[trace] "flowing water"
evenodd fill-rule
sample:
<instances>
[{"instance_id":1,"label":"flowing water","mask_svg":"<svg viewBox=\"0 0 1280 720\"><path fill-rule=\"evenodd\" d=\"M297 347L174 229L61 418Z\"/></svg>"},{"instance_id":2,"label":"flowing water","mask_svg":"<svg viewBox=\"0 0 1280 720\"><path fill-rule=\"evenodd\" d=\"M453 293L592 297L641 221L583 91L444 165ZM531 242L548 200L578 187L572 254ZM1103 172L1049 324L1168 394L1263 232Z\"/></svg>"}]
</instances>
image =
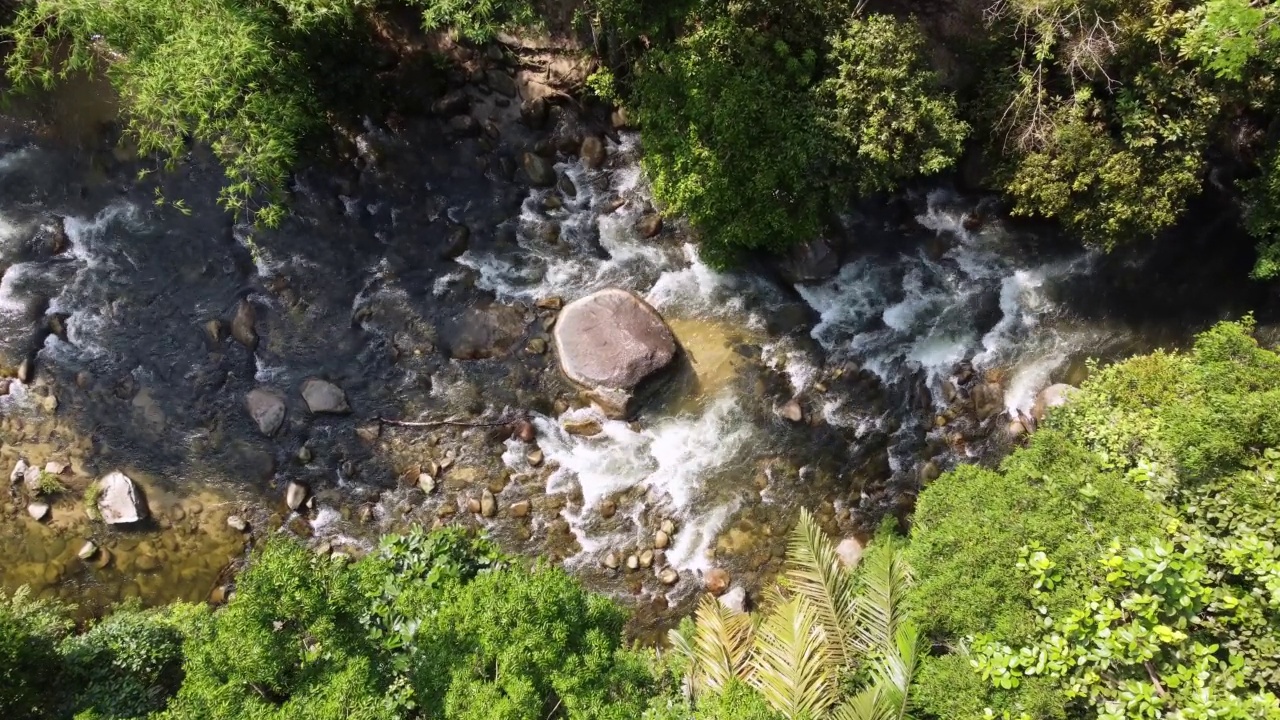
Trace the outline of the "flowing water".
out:
<instances>
[{"instance_id":1,"label":"flowing water","mask_svg":"<svg viewBox=\"0 0 1280 720\"><path fill-rule=\"evenodd\" d=\"M125 596L198 598L226 581L225 570L256 538L292 533L323 549L361 553L384 531L453 521L485 527L511 550L563 560L591 585L658 613L686 607L706 569L725 566L751 592L778 567L796 508L810 506L832 533L864 536L882 517L909 513L924 466L995 457L1007 443L1002 428L1050 382L1080 382L1086 356L1106 359L1186 339L1207 323L1257 303L1250 289L1201 286L1160 257L1103 257L1054 240L1044 230L1001 223L988 203L939 188L850 211L844 265L826 282L793 287L766 270L717 273L699 261L687 231L676 223L651 241L634 229L649 207L634 133L610 140L608 165L598 171L562 154L555 167L573 186L530 190L513 179L514 159L538 136L509 121L494 136L450 138L433 119L395 134L369 123L349 165L306 170L294 181L293 215L279 231L253 233L215 208L218 168L197 152L177 174L137 176L148 165L97 139L73 147L10 124L0 138L0 364L11 377L30 358L36 373L0 397L4 461L69 462L69 493L54 502L52 522L35 523L16 489L4 506L0 581L100 604ZM636 291L666 317L684 350L681 371L631 422L605 419L559 375L552 351L535 348L555 319L538 301L570 300L611 285ZM146 486L157 521L142 531L110 531L84 518L77 491L113 469L124 469ZM262 437L243 409L245 393L263 385L288 396L288 419L274 437ZM354 411L350 416L310 416L297 393L299 383L316 375L342 386ZM421 429L377 425L376 418L495 422L528 413L538 432L534 445L481 426L444 425ZM982 422L959 410L973 376L1002 386L1004 412ZM244 302L254 307L259 344L252 350L206 327L210 319L228 323ZM316 503L300 517L282 508L281 491L289 480L308 484ZM118 560L103 568L74 558L85 537L113 550ZM472 112L510 120L511 109L479 93ZM794 398L803 409L801 422L783 419L777 411ZM226 527L232 513L251 519L248 537ZM440 466L432 489L416 485L418 475ZM681 573L675 585L660 583L656 572L669 567ZM495 512L473 512L485 493L494 495ZM665 521L676 529L663 548L654 542ZM613 569L635 554L641 570Z\"/></svg>"}]
</instances>

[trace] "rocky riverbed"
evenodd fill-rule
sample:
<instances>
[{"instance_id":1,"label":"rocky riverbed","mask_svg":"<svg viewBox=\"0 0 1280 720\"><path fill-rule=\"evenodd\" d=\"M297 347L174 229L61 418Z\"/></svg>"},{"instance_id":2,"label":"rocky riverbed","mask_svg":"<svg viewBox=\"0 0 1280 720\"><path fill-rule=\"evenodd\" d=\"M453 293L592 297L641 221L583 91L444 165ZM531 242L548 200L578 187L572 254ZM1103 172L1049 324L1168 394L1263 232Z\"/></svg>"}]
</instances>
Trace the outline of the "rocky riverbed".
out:
<instances>
[{"instance_id":1,"label":"rocky riverbed","mask_svg":"<svg viewBox=\"0 0 1280 720\"><path fill-rule=\"evenodd\" d=\"M44 491L13 481L0 509L0 583L78 601L87 613L117 600L225 599L248 549L269 536L289 533L325 553L367 553L381 534L414 525L458 524L485 529L512 551L565 563L591 585L639 608L638 633L666 624L705 588L751 598L780 565L791 518L805 505L836 538L864 538L883 518L908 516L919 487L956 461L995 458L1025 428L1012 424L1051 381L1080 382L1084 356L1109 357L1180 341L1216 317L1259 304L1249 291L1217 292L1198 313L1163 314L1164 302L1189 290L1131 282L1125 264L1160 263L1160 258L1103 258L998 220L998 208L938 189L851 209L840 235L817 241L775 268L716 274L696 259L686 227L654 211L638 168L639 139L620 113L564 100L506 46L460 52L449 86L419 100L429 113L370 118L338 143L338 162L301 170L293 182L292 214L277 231L253 231L214 206L221 172L197 147L179 171L165 175L118 143L111 108L75 101L102 91L78 85L0 122L0 459L6 467L64 465ZM664 369L658 382L616 408L562 373L556 328L566 306L605 288L618 288L658 313L676 343L670 357L655 351L625 368ZM95 484L116 470L135 481L149 511L141 523L111 526L93 516ZM575 366L576 379L631 376L584 362Z\"/></svg>"}]
</instances>

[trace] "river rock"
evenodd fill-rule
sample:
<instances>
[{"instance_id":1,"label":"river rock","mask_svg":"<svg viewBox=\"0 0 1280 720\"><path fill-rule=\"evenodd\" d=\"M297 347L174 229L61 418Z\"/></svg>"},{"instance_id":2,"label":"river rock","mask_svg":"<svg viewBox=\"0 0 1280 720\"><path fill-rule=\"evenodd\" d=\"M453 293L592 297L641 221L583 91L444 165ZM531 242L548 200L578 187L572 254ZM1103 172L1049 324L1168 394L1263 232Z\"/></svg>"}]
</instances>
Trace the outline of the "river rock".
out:
<instances>
[{"instance_id":1,"label":"river rock","mask_svg":"<svg viewBox=\"0 0 1280 720\"><path fill-rule=\"evenodd\" d=\"M626 567L630 570L635 570L639 569L640 565L640 561L638 556L634 554L631 555L626 558Z\"/></svg>"},{"instance_id":2,"label":"river rock","mask_svg":"<svg viewBox=\"0 0 1280 720\"><path fill-rule=\"evenodd\" d=\"M721 568L713 568L708 571L704 577L704 584L709 593L718 596L723 595L728 589L730 582L730 576L728 572Z\"/></svg>"},{"instance_id":3,"label":"river rock","mask_svg":"<svg viewBox=\"0 0 1280 720\"><path fill-rule=\"evenodd\" d=\"M549 106L544 98L539 97L523 102L520 107L520 113L522 122L532 129L539 130L545 127L548 117Z\"/></svg>"},{"instance_id":4,"label":"river rock","mask_svg":"<svg viewBox=\"0 0 1280 720\"><path fill-rule=\"evenodd\" d=\"M654 542L654 547L657 549L665 549L669 546L670 538L668 533L660 529L655 535Z\"/></svg>"},{"instance_id":5,"label":"river rock","mask_svg":"<svg viewBox=\"0 0 1280 720\"><path fill-rule=\"evenodd\" d=\"M730 589L718 598L721 605L732 612L745 613L747 596L744 588L740 586Z\"/></svg>"},{"instance_id":6,"label":"river rock","mask_svg":"<svg viewBox=\"0 0 1280 720\"><path fill-rule=\"evenodd\" d=\"M496 500L494 494L487 488L482 491L480 502L480 513L483 517L490 518L495 516L496 512Z\"/></svg>"},{"instance_id":7,"label":"river rock","mask_svg":"<svg viewBox=\"0 0 1280 720\"><path fill-rule=\"evenodd\" d=\"M227 525L233 530L244 533L248 528L248 522L238 515L230 515L227 519Z\"/></svg>"},{"instance_id":8,"label":"river rock","mask_svg":"<svg viewBox=\"0 0 1280 720\"><path fill-rule=\"evenodd\" d=\"M607 157L606 148L604 141L600 136L591 135L584 138L580 148L579 153L584 164L591 169L598 169L602 167Z\"/></svg>"},{"instance_id":9,"label":"river rock","mask_svg":"<svg viewBox=\"0 0 1280 720\"><path fill-rule=\"evenodd\" d=\"M998 384L982 382L975 385L971 391L971 398L975 415L980 422L1003 411L1003 390Z\"/></svg>"},{"instance_id":10,"label":"river rock","mask_svg":"<svg viewBox=\"0 0 1280 720\"><path fill-rule=\"evenodd\" d=\"M451 358L462 360L473 360L503 357L509 354L520 345L526 330L525 314L515 307L494 304L484 308L468 308L442 328L441 335Z\"/></svg>"},{"instance_id":11,"label":"river rock","mask_svg":"<svg viewBox=\"0 0 1280 720\"><path fill-rule=\"evenodd\" d=\"M310 411L314 414L345 414L351 411L344 391L333 383L317 378L307 378L301 385L300 392Z\"/></svg>"},{"instance_id":12,"label":"river rock","mask_svg":"<svg viewBox=\"0 0 1280 720\"><path fill-rule=\"evenodd\" d=\"M568 198L575 198L577 195L577 186L568 175L565 175L560 177L558 184L560 191Z\"/></svg>"},{"instance_id":13,"label":"river rock","mask_svg":"<svg viewBox=\"0 0 1280 720\"><path fill-rule=\"evenodd\" d=\"M245 401L246 409L263 435L271 437L279 430L285 418L286 412L285 398L279 393L273 390L265 388L255 388L248 393Z\"/></svg>"},{"instance_id":14,"label":"river rock","mask_svg":"<svg viewBox=\"0 0 1280 720\"><path fill-rule=\"evenodd\" d=\"M804 417L802 407L798 399L793 398L777 409L777 414L782 418L794 423L802 422Z\"/></svg>"},{"instance_id":15,"label":"river rock","mask_svg":"<svg viewBox=\"0 0 1280 720\"><path fill-rule=\"evenodd\" d=\"M92 559L98 553L98 548L96 544L91 541L86 541L76 554L82 560L87 561Z\"/></svg>"},{"instance_id":16,"label":"river rock","mask_svg":"<svg viewBox=\"0 0 1280 720\"><path fill-rule=\"evenodd\" d=\"M639 564L641 568L647 568L651 567L654 561L654 551L650 549L646 549L639 554Z\"/></svg>"},{"instance_id":17,"label":"river rock","mask_svg":"<svg viewBox=\"0 0 1280 720\"><path fill-rule=\"evenodd\" d=\"M514 98L518 93L518 88L514 79L508 73L498 70L490 70L486 75L486 80L489 87L499 94L509 98Z\"/></svg>"},{"instance_id":18,"label":"river rock","mask_svg":"<svg viewBox=\"0 0 1280 720\"><path fill-rule=\"evenodd\" d=\"M531 505L529 501L526 500L517 502L511 505L510 510L511 517L520 518L526 518L530 513L531 509Z\"/></svg>"},{"instance_id":19,"label":"river rock","mask_svg":"<svg viewBox=\"0 0 1280 720\"><path fill-rule=\"evenodd\" d=\"M522 166L532 185L536 187L553 187L557 181L557 174L551 161L531 152L524 152L521 157Z\"/></svg>"},{"instance_id":20,"label":"river rock","mask_svg":"<svg viewBox=\"0 0 1280 720\"><path fill-rule=\"evenodd\" d=\"M308 499L309 492L309 488L305 485L296 481L291 480L286 487L285 498L287 507L292 511L298 511Z\"/></svg>"},{"instance_id":21,"label":"river rock","mask_svg":"<svg viewBox=\"0 0 1280 720\"><path fill-rule=\"evenodd\" d=\"M779 265L779 272L786 281L795 284L814 283L823 281L835 276L840 267L839 255L826 238L818 238L813 240L791 246Z\"/></svg>"},{"instance_id":22,"label":"river rock","mask_svg":"<svg viewBox=\"0 0 1280 720\"><path fill-rule=\"evenodd\" d=\"M580 437L593 437L600 434L603 430L602 426L598 421L591 419L567 419L562 422L562 426L568 434Z\"/></svg>"},{"instance_id":23,"label":"river rock","mask_svg":"<svg viewBox=\"0 0 1280 720\"><path fill-rule=\"evenodd\" d=\"M30 466L25 459L19 459L11 471L9 478L11 484L23 479L27 471Z\"/></svg>"},{"instance_id":24,"label":"river rock","mask_svg":"<svg viewBox=\"0 0 1280 720\"><path fill-rule=\"evenodd\" d=\"M679 572L675 569L671 567L666 567L658 573L658 578L661 583L668 586L673 585L679 580Z\"/></svg>"},{"instance_id":25,"label":"river rock","mask_svg":"<svg viewBox=\"0 0 1280 720\"><path fill-rule=\"evenodd\" d=\"M50 460L45 465L44 472L51 475L62 475L68 468L67 464L61 462Z\"/></svg>"},{"instance_id":26,"label":"river rock","mask_svg":"<svg viewBox=\"0 0 1280 720\"><path fill-rule=\"evenodd\" d=\"M850 536L841 540L837 545L835 551L842 564L847 568L851 569L857 566L863 553L865 546L863 542L854 536Z\"/></svg>"},{"instance_id":27,"label":"river rock","mask_svg":"<svg viewBox=\"0 0 1280 720\"><path fill-rule=\"evenodd\" d=\"M527 454L526 458L530 465L534 467L538 467L544 462L544 452L540 449L535 449Z\"/></svg>"},{"instance_id":28,"label":"river rock","mask_svg":"<svg viewBox=\"0 0 1280 720\"><path fill-rule=\"evenodd\" d=\"M1064 405L1074 393L1079 392L1078 388L1064 383L1059 383L1050 386L1041 391L1037 396L1032 411L1032 417L1038 422L1044 419L1049 409Z\"/></svg>"},{"instance_id":29,"label":"river rock","mask_svg":"<svg viewBox=\"0 0 1280 720\"><path fill-rule=\"evenodd\" d=\"M140 490L132 480L122 472L116 471L107 475L98 481L100 491L97 503L99 515L106 524L126 524L138 522L149 517L148 508Z\"/></svg>"},{"instance_id":30,"label":"river rock","mask_svg":"<svg viewBox=\"0 0 1280 720\"><path fill-rule=\"evenodd\" d=\"M231 334L234 339L251 351L255 350L259 341L255 326L256 322L256 311L252 303L248 299L243 299L238 303L231 325Z\"/></svg>"},{"instance_id":31,"label":"river rock","mask_svg":"<svg viewBox=\"0 0 1280 720\"><path fill-rule=\"evenodd\" d=\"M0 396L4 396L9 394L12 384L11 380L7 378L2 378L4 379L0 379Z\"/></svg>"},{"instance_id":32,"label":"river rock","mask_svg":"<svg viewBox=\"0 0 1280 720\"><path fill-rule=\"evenodd\" d=\"M448 93L434 102L432 106L433 112L441 116L451 116L465 112L469 109L470 103L470 97L462 90L455 90Z\"/></svg>"},{"instance_id":33,"label":"river rock","mask_svg":"<svg viewBox=\"0 0 1280 720\"><path fill-rule=\"evenodd\" d=\"M533 442L536 438L536 429L532 422L523 418L514 422L513 433L520 441L528 443Z\"/></svg>"},{"instance_id":34,"label":"river rock","mask_svg":"<svg viewBox=\"0 0 1280 720\"><path fill-rule=\"evenodd\" d=\"M41 480L43 474L39 467L27 467L23 475L23 484L28 493L33 496L41 492Z\"/></svg>"},{"instance_id":35,"label":"river rock","mask_svg":"<svg viewBox=\"0 0 1280 720\"><path fill-rule=\"evenodd\" d=\"M940 469L936 463L932 461L928 461L922 465L919 471L919 478L922 483L926 483L931 482L939 477L940 473Z\"/></svg>"},{"instance_id":36,"label":"river rock","mask_svg":"<svg viewBox=\"0 0 1280 720\"><path fill-rule=\"evenodd\" d=\"M48 503L42 502L33 502L27 505L27 511L32 518L38 522L44 521L50 515L50 507Z\"/></svg>"},{"instance_id":37,"label":"river rock","mask_svg":"<svg viewBox=\"0 0 1280 720\"><path fill-rule=\"evenodd\" d=\"M611 552L606 555L603 561L605 567L611 570L615 570L619 567L620 563L618 556L615 553Z\"/></svg>"},{"instance_id":38,"label":"river rock","mask_svg":"<svg viewBox=\"0 0 1280 720\"><path fill-rule=\"evenodd\" d=\"M611 287L565 305L554 329L554 339L562 370L569 379L592 390L602 401L605 411L616 418L626 416L630 397L640 383L667 367L675 357L677 347L671 331L658 313L636 294Z\"/></svg>"},{"instance_id":39,"label":"river rock","mask_svg":"<svg viewBox=\"0 0 1280 720\"><path fill-rule=\"evenodd\" d=\"M643 216L637 221L636 226L637 232L644 238L653 238L661 232L663 225L663 221L661 215L654 213L650 213Z\"/></svg>"},{"instance_id":40,"label":"river rock","mask_svg":"<svg viewBox=\"0 0 1280 720\"><path fill-rule=\"evenodd\" d=\"M29 357L23 359L18 368L16 373L16 377L22 384L29 384L34 376L34 361Z\"/></svg>"}]
</instances>

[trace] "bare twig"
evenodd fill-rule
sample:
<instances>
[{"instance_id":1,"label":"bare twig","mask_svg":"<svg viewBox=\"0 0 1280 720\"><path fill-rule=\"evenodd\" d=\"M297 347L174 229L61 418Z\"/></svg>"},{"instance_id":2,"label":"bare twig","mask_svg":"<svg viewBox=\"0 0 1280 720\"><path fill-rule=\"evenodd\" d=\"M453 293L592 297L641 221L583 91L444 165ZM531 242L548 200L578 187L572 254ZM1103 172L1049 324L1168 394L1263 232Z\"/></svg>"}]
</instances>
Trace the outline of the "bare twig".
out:
<instances>
[{"instance_id":1,"label":"bare twig","mask_svg":"<svg viewBox=\"0 0 1280 720\"><path fill-rule=\"evenodd\" d=\"M428 428L445 426L460 427L494 427L510 424L526 418L522 416L508 416L495 421L487 422L471 422L455 420L415 421L407 421L376 417L376 421L382 424L398 427L419 428Z\"/></svg>"}]
</instances>

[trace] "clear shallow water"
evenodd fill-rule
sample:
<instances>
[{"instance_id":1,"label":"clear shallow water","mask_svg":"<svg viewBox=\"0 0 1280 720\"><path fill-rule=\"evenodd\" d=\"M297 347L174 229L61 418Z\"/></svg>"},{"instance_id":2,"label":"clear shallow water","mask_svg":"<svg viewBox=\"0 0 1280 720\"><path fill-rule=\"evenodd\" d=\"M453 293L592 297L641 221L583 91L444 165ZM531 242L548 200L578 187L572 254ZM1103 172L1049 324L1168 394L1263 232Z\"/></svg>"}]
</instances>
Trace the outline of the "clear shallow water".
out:
<instances>
[{"instance_id":1,"label":"clear shallow water","mask_svg":"<svg viewBox=\"0 0 1280 720\"><path fill-rule=\"evenodd\" d=\"M188 200L191 216L157 207L129 164L106 165L110 184L81 178L85 159L48 147L13 141L0 154L0 364L13 367L34 353L42 374L32 388L16 383L0 401L0 412L25 424L4 437L19 452L48 421L90 440L84 463L89 476L126 463L153 474L175 496L209 487L235 498L267 532L281 531L280 490L289 479L306 482L316 491L317 507L306 522L286 529L337 546L367 546L378 532L446 517L483 525L520 551L560 556L598 588L647 600L664 596L679 603L697 591L697 582L662 588L650 577L601 571L603 556L641 552L665 519L678 528L659 562L690 576L725 565L747 584L776 568L787 524L798 506L811 506L837 533L858 533L882 514L909 510L920 464L935 456L943 465L988 449L980 440L957 449L933 423L961 363L1001 377L1007 411L1027 410L1042 386L1077 376L1083 356L1110 357L1185 338L1211 318L1162 316L1159 302L1116 302L1117 262L993 221L965 225L981 204L941 188L907 200L911 214L872 206L847 219L852 233L839 274L823 283L793 287L764 272L719 273L702 264L679 223L657 240L643 240L634 228L649 200L636 160L636 136L611 143L609 167L597 172L565 157L556 165L577 191L529 190L476 167L477 141L392 141L374 130L368 142L399 143L397 172L313 170L296 179L295 215L279 230L256 238L212 206L220 177L201 161L166 183L166 194ZM463 362L447 356L448 328L467 309L509 304L524 313L526 338L539 334L534 302L555 296L568 301L609 285L633 289L668 318L688 357L672 388L630 423L607 420L577 403L551 357L517 350L505 358ZM526 443L491 441L481 429L430 433L383 432L370 442L355 432L375 417L491 419L514 411L532 414L545 462L533 467ZM310 418L295 391L299 382L316 374L342 385L356 411L348 418ZM243 394L263 384L289 396L286 427L272 439L260 437L242 410ZM260 343L254 351L205 336L209 319L228 320L246 298L257 309ZM404 489L402 478L448 452L456 464L431 496ZM494 518L474 518L465 508L488 485L504 509ZM471 227L470 241L455 261L442 251L455 222ZM57 256L39 249L60 216L71 247ZM775 412L792 397L801 401L806 420L791 424ZM532 518L518 523L504 508L524 498L534 501ZM598 436L571 435L566 424L597 421ZM65 338L43 331L49 315L65 316ZM51 421L44 399L52 393L61 400ZM1157 308L1134 319L1133 307Z\"/></svg>"}]
</instances>

